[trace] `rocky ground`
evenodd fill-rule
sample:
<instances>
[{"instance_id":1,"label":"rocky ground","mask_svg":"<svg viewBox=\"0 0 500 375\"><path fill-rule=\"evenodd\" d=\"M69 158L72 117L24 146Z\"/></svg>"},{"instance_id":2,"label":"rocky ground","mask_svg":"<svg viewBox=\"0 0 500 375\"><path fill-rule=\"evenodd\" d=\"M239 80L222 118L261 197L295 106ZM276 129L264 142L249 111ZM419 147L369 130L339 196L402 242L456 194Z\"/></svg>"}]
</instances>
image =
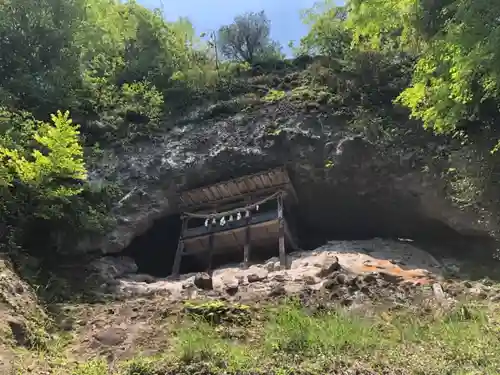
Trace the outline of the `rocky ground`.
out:
<instances>
[{"instance_id":1,"label":"rocky ground","mask_svg":"<svg viewBox=\"0 0 500 375\"><path fill-rule=\"evenodd\" d=\"M447 373L433 354L429 360L436 361L436 367L426 372L413 371L414 362L404 362L415 355L415 350L426 350L428 345L467 345L468 340L477 340L480 345L496 346L490 342L496 335L496 319L500 289L494 280L486 279L475 281L460 277L460 269L466 266L456 261L438 259L409 242L375 239L363 241L332 241L313 251L290 254L288 269L281 269L277 258L243 269L237 265L218 269L211 275L203 273L182 276L180 280L160 279L138 274L133 260L125 258L104 258L92 264L103 280L100 290L100 302L59 303L46 306L39 301L31 286L19 280L8 261L4 261L0 275L2 290L0 358L0 373L26 374L131 375L196 374L287 373L281 364L292 361L299 369L307 369L315 361L328 368L328 373L404 374ZM472 369L492 371L498 364L474 346L474 358L453 346L450 351L444 361L447 366L460 355L465 355L464 363ZM380 344L377 337L391 337L385 344L398 355L398 367L383 363L391 358L366 357ZM456 323L470 335L466 338L452 335ZM423 327L432 327L435 339L421 338ZM269 369L257 369L258 358L264 358ZM402 335L417 335L401 347ZM276 343L269 343L265 332L274 332ZM299 349L273 348L278 345L299 345ZM341 327L324 337L323 333L333 326ZM122 366L143 366L135 372ZM295 335L300 335L299 343L289 342ZM238 347L241 352L227 349L227 345ZM366 338L370 343L369 348L361 345ZM347 348L337 340L350 342ZM380 371L371 369L374 365L382 366ZM402 326L411 331L399 332ZM223 358L222 364L214 358ZM470 318L477 315L485 319Z\"/></svg>"},{"instance_id":2,"label":"rocky ground","mask_svg":"<svg viewBox=\"0 0 500 375\"><path fill-rule=\"evenodd\" d=\"M306 288L310 290L319 290L331 281L333 273L340 272L347 275L372 278L376 276L382 279L403 284L430 285L444 278L447 273L457 267L451 260L438 260L428 253L406 241L394 241L379 239L362 241L332 241L312 251L297 252L289 254L287 268L281 269L278 257L274 257L261 264L255 264L244 270L239 264L225 266L216 270L210 275L203 273L182 275L178 281L167 278L155 278L149 275L138 274L133 259L125 257L105 257L95 262L93 266L105 281L103 290L116 296L129 297L141 297L158 294L167 300L176 301L185 299L210 298L223 298L233 301L257 300L277 293L289 295L299 293Z\"/></svg>"}]
</instances>

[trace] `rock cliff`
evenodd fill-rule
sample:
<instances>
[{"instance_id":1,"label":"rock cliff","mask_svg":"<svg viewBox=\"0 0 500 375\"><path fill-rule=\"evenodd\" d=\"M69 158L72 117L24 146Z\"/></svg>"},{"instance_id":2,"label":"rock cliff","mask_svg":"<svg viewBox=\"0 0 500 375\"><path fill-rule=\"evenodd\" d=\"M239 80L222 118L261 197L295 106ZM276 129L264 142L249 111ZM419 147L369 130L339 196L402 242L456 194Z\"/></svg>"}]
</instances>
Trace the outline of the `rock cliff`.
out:
<instances>
[{"instance_id":1,"label":"rock cliff","mask_svg":"<svg viewBox=\"0 0 500 375\"><path fill-rule=\"evenodd\" d=\"M90 176L95 183L105 179L117 180L125 193L114 213L118 225L104 238L95 238L79 243L80 250L100 249L105 253L116 253L127 247L133 239L152 227L156 219L177 213L177 195L180 190L199 186L282 165L287 167L297 191L300 205L299 218L301 231L309 235L300 237L304 248L321 245L325 240L339 238L401 237L434 241L446 241L451 238L459 238L451 247L463 242L463 236L488 239L497 227L489 210L475 208L464 209L451 200L449 173L461 161L460 155L467 151L462 145L455 146L423 130L420 123L408 122L406 114L400 115L397 109L391 110L391 128L353 127L340 108L320 99L296 100L293 95L297 90L293 87L284 88L285 97L278 100L265 100L264 89L258 88L257 93L237 96L230 100L200 107L186 115L170 120L163 133L124 149L106 150L98 168Z\"/></svg>"}]
</instances>

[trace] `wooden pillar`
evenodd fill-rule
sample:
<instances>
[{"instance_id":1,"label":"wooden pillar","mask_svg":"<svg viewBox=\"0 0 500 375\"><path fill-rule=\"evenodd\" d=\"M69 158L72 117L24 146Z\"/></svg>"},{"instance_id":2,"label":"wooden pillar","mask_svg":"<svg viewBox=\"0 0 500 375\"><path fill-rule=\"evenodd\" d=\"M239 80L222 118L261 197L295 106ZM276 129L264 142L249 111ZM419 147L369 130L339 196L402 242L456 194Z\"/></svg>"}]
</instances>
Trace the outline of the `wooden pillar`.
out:
<instances>
[{"instance_id":1,"label":"wooden pillar","mask_svg":"<svg viewBox=\"0 0 500 375\"><path fill-rule=\"evenodd\" d=\"M184 238L185 232L187 228L187 224L189 219L187 217L183 217L181 218L182 222L181 231L179 239L178 245L175 256L172 271L172 276L177 277L179 276L181 261L182 255L183 257L184 245Z\"/></svg>"},{"instance_id":2,"label":"wooden pillar","mask_svg":"<svg viewBox=\"0 0 500 375\"><path fill-rule=\"evenodd\" d=\"M246 219L245 237L243 266L245 269L248 268L249 264L250 254L250 233L249 218Z\"/></svg>"},{"instance_id":3,"label":"wooden pillar","mask_svg":"<svg viewBox=\"0 0 500 375\"><path fill-rule=\"evenodd\" d=\"M208 266L207 273L211 274L212 272L212 268L214 244L214 235L212 232L209 237L209 241L208 258ZM210 231L212 228L211 223L209 226Z\"/></svg>"},{"instance_id":4,"label":"wooden pillar","mask_svg":"<svg viewBox=\"0 0 500 375\"><path fill-rule=\"evenodd\" d=\"M245 240L243 252L243 268L247 269L249 265L250 255L250 237L251 233L250 228L250 220L251 216L246 217L246 212L248 211L245 211L245 226L246 224L245 233ZM251 201L249 197L248 196L245 200L245 207L248 207L247 206Z\"/></svg>"},{"instance_id":5,"label":"wooden pillar","mask_svg":"<svg viewBox=\"0 0 500 375\"><path fill-rule=\"evenodd\" d=\"M212 218L209 218L208 227L209 232L210 234L208 240L209 241L208 246L208 251L207 258L208 262L207 267L207 273L211 274L212 273L213 263L214 241L214 234L212 231L214 226ZM215 215L217 212L217 206L214 205L212 208L212 213Z\"/></svg>"},{"instance_id":6,"label":"wooden pillar","mask_svg":"<svg viewBox=\"0 0 500 375\"><path fill-rule=\"evenodd\" d=\"M283 198L282 194L279 194L277 199L278 209L279 232L278 234L279 238L278 237L279 245L279 251L280 265L282 269L286 269L287 258L286 260L285 237L285 226L283 210Z\"/></svg>"}]
</instances>

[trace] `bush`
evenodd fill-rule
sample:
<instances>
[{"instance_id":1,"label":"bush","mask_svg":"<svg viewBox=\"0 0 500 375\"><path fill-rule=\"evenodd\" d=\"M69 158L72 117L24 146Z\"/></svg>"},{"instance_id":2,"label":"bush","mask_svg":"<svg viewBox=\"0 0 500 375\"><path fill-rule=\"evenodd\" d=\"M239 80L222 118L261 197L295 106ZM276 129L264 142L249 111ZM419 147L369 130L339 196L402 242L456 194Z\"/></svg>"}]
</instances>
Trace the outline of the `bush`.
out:
<instances>
[{"instance_id":1,"label":"bush","mask_svg":"<svg viewBox=\"0 0 500 375\"><path fill-rule=\"evenodd\" d=\"M64 249L68 243L75 244L75 236L103 230L107 219L107 215L117 189L109 187L97 191L91 191L87 181L87 173L82 146L79 139L79 126L72 123L68 112L51 115L52 123L39 122L25 112L15 113L2 109L3 118L0 123L5 130L0 134L0 219L4 224L6 229L0 243L3 250L12 250L31 242L38 250L47 246L56 250Z\"/></svg>"}]
</instances>

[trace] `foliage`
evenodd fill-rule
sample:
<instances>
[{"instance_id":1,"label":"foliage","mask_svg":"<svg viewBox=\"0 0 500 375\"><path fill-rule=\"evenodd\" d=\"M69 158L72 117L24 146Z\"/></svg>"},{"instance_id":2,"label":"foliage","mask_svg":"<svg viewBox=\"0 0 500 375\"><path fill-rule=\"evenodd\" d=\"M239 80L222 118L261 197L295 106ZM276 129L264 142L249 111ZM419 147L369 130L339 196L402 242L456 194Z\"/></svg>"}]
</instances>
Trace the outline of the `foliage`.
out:
<instances>
[{"instance_id":1,"label":"foliage","mask_svg":"<svg viewBox=\"0 0 500 375\"><path fill-rule=\"evenodd\" d=\"M30 133L24 132L23 136L31 136L30 143L36 142L36 147L30 147L19 142L15 143L16 148L11 149L0 146L0 157L2 161L2 169L0 175L5 176L0 182L4 188L13 187L15 181L16 182L32 186L43 196L50 198L66 198L80 193L82 189L78 186L54 186L54 179L65 179L79 181L86 181L86 172L83 157L83 150L78 140L78 127L73 125L68 112L63 114L59 111L56 115L52 115L53 125L46 123L33 121L33 128ZM4 138L12 140L9 136L12 128L7 130Z\"/></svg>"},{"instance_id":2,"label":"foliage","mask_svg":"<svg viewBox=\"0 0 500 375\"><path fill-rule=\"evenodd\" d=\"M252 69L251 63L281 58L280 47L269 38L270 23L263 13L247 14L236 17L234 24L220 30L222 50L229 51L231 41L249 37L250 44L239 45L247 55L232 55L225 61L218 61L213 43L198 37L191 22L185 18L168 22L160 10L150 10L133 1L103 0L43 0L37 1L0 1L0 142L0 192L1 196L0 217L3 223L0 240L2 248L16 249L20 246L36 248L46 254L56 251L74 251L75 242L80 237L105 231L113 223L109 212L119 191L113 182L96 183L86 180L87 168L97 166L98 154L86 152L104 147L128 147L129 143L154 136L161 131L166 116L210 98L229 100L231 91L241 86L241 78ZM74 125L65 110L69 110L80 126ZM38 240L29 240L34 234Z\"/></svg>"},{"instance_id":3,"label":"foliage","mask_svg":"<svg viewBox=\"0 0 500 375\"><path fill-rule=\"evenodd\" d=\"M276 90L272 89L262 98L263 101L270 102L275 102L280 100L286 97L286 93L284 91L280 90Z\"/></svg>"},{"instance_id":4,"label":"foliage","mask_svg":"<svg viewBox=\"0 0 500 375\"><path fill-rule=\"evenodd\" d=\"M1 241L11 249L17 245L30 243L43 249L46 245L54 246L53 238L58 237L57 246L62 247L67 244L66 239L74 241L74 231L81 235L90 232L99 231L107 220L105 213L112 201L107 201L104 195L111 192L100 192L96 194L89 191L86 182L87 174L82 146L79 140L78 126L73 124L68 112L52 115L52 124L36 120L26 112L12 113L2 108L0 122L3 131L0 135L0 156L2 160L0 171L0 194L2 201L0 208L0 218L7 229ZM43 228L58 228L47 231ZM30 234L38 237L29 239ZM95 195L99 195L99 199L95 199Z\"/></svg>"},{"instance_id":5,"label":"foliage","mask_svg":"<svg viewBox=\"0 0 500 375\"><path fill-rule=\"evenodd\" d=\"M265 13L262 11L257 13L251 12L237 16L232 24L223 26L218 30L218 42L222 55L227 58L233 60L238 60L251 64L272 58L278 59L282 58L281 49L278 43L270 39L270 22Z\"/></svg>"},{"instance_id":6,"label":"foliage","mask_svg":"<svg viewBox=\"0 0 500 375\"><path fill-rule=\"evenodd\" d=\"M156 331L168 340L168 345L163 340L160 345L152 340L146 349L141 346L136 351L139 356L124 363L114 362L113 375L189 374L326 374L334 372L389 373L395 370L401 373L436 375L440 374L471 373L485 374L496 373L499 363L498 353L497 305L490 302L486 305L472 302L446 308L423 305L356 311L339 308L323 308L321 312L314 313L294 303L288 303L261 309L257 313L262 318L253 320L251 325L243 328L214 326L202 321L182 320L166 327L161 324L155 326ZM105 353L86 363L78 364L61 357L50 358L54 366L52 374L103 375L108 373ZM20 371L28 366L24 363L20 363ZM430 353L422 358L422 352Z\"/></svg>"},{"instance_id":7,"label":"foliage","mask_svg":"<svg viewBox=\"0 0 500 375\"><path fill-rule=\"evenodd\" d=\"M248 306L239 304L227 304L221 301L215 301L199 304L186 303L184 307L185 312L191 316L203 319L205 321L211 324L231 323L242 324L248 324L250 321L250 310Z\"/></svg>"},{"instance_id":8,"label":"foliage","mask_svg":"<svg viewBox=\"0 0 500 375\"><path fill-rule=\"evenodd\" d=\"M101 0L44 0L40 2L8 0L0 3L0 137L0 194L2 199L0 217L3 224L0 239L2 249L15 249L20 246L31 247L42 253L49 248L58 251L73 251L76 238L104 231L112 222L108 213L119 190L112 183L106 182L99 187L87 181L86 162L91 162L83 146L94 148L98 144L119 146L153 134L160 130L164 115L177 104L172 98L183 100L198 89L205 89L208 81L213 88L215 72L213 60L206 52L206 46L195 38L194 29L187 19L169 23L158 10L150 11L133 1L125 2ZM81 126L73 125L66 108L70 110ZM185 95L171 95L171 89L181 89ZM182 83L175 79L175 75L184 77Z\"/></svg>"},{"instance_id":9,"label":"foliage","mask_svg":"<svg viewBox=\"0 0 500 375\"><path fill-rule=\"evenodd\" d=\"M346 17L345 7L337 6L331 1L326 1L323 3L317 3L314 7L303 12L303 22L310 27L308 34L301 39L299 48L297 54L316 54L339 58L343 58L346 53L349 49L351 42L351 34L347 29L344 21Z\"/></svg>"},{"instance_id":10,"label":"foliage","mask_svg":"<svg viewBox=\"0 0 500 375\"><path fill-rule=\"evenodd\" d=\"M477 124L485 126L494 126L499 109L498 103L500 91L500 53L497 47L500 40L500 26L498 22L500 15L500 4L484 1L456 0L437 3L420 0L392 1L380 1L376 0L364 1L353 0L349 3L350 9L347 25L353 33L356 45L374 48L387 48L388 35L393 35L390 47L405 50L419 55L413 74L411 85L403 90L397 101L409 108L412 116L423 121L425 127L432 129L438 133L454 133L458 130Z\"/></svg>"},{"instance_id":11,"label":"foliage","mask_svg":"<svg viewBox=\"0 0 500 375\"><path fill-rule=\"evenodd\" d=\"M352 367L359 371L373 372L374 367L380 372L397 369L404 372L433 374L454 373L465 368L471 371L487 372L499 364L494 350L498 345L493 327L496 323L493 311L489 312L487 307L470 304L461 304L448 310L426 309L422 306L406 307L396 310L361 313L338 308L315 314L294 303L287 303L270 309L263 324L252 324L242 337L228 336L228 332L202 322L183 325L177 331L175 343L172 347L173 354L179 361L181 366L210 363L211 373L245 373L328 373ZM422 360L422 351L433 353Z\"/></svg>"},{"instance_id":12,"label":"foliage","mask_svg":"<svg viewBox=\"0 0 500 375\"><path fill-rule=\"evenodd\" d=\"M15 106L20 106L36 113L54 113L59 107L68 108L76 99L76 93L74 89L78 84L79 59L81 47L75 39L84 17L84 3L80 0L71 0L63 2L56 0L42 0L35 3L29 0L9 1L0 2L0 86L9 97L9 103L0 103Z\"/></svg>"},{"instance_id":13,"label":"foliage","mask_svg":"<svg viewBox=\"0 0 500 375\"><path fill-rule=\"evenodd\" d=\"M15 0L0 2L0 182L3 247L27 246L27 233L42 233L43 240L38 242L58 251L68 248L73 237L102 232L111 225L109 211L119 190L112 182L104 182L100 188L86 180L87 170L98 164L86 151L97 147L120 147L155 136L164 130L163 125L170 117L201 102L215 102L206 115L229 114L262 102L286 101L301 108L328 106L348 123L351 129L377 141L391 139L398 122L407 114L399 106L407 107L412 117L421 120L427 129L456 136L469 136L476 131L498 131L497 120L500 109L500 53L497 47L500 40L500 5L482 0L448 0L439 2L424 0L348 0L344 7L327 0L302 13L309 30L296 51L300 59L284 61L280 45L270 37L271 24L264 12L237 15L231 23L199 37L190 20L167 21L160 10L150 10L133 1L103 0ZM72 123L66 110L70 110L79 127ZM259 93L258 97L251 96L252 90Z\"/></svg>"}]
</instances>

